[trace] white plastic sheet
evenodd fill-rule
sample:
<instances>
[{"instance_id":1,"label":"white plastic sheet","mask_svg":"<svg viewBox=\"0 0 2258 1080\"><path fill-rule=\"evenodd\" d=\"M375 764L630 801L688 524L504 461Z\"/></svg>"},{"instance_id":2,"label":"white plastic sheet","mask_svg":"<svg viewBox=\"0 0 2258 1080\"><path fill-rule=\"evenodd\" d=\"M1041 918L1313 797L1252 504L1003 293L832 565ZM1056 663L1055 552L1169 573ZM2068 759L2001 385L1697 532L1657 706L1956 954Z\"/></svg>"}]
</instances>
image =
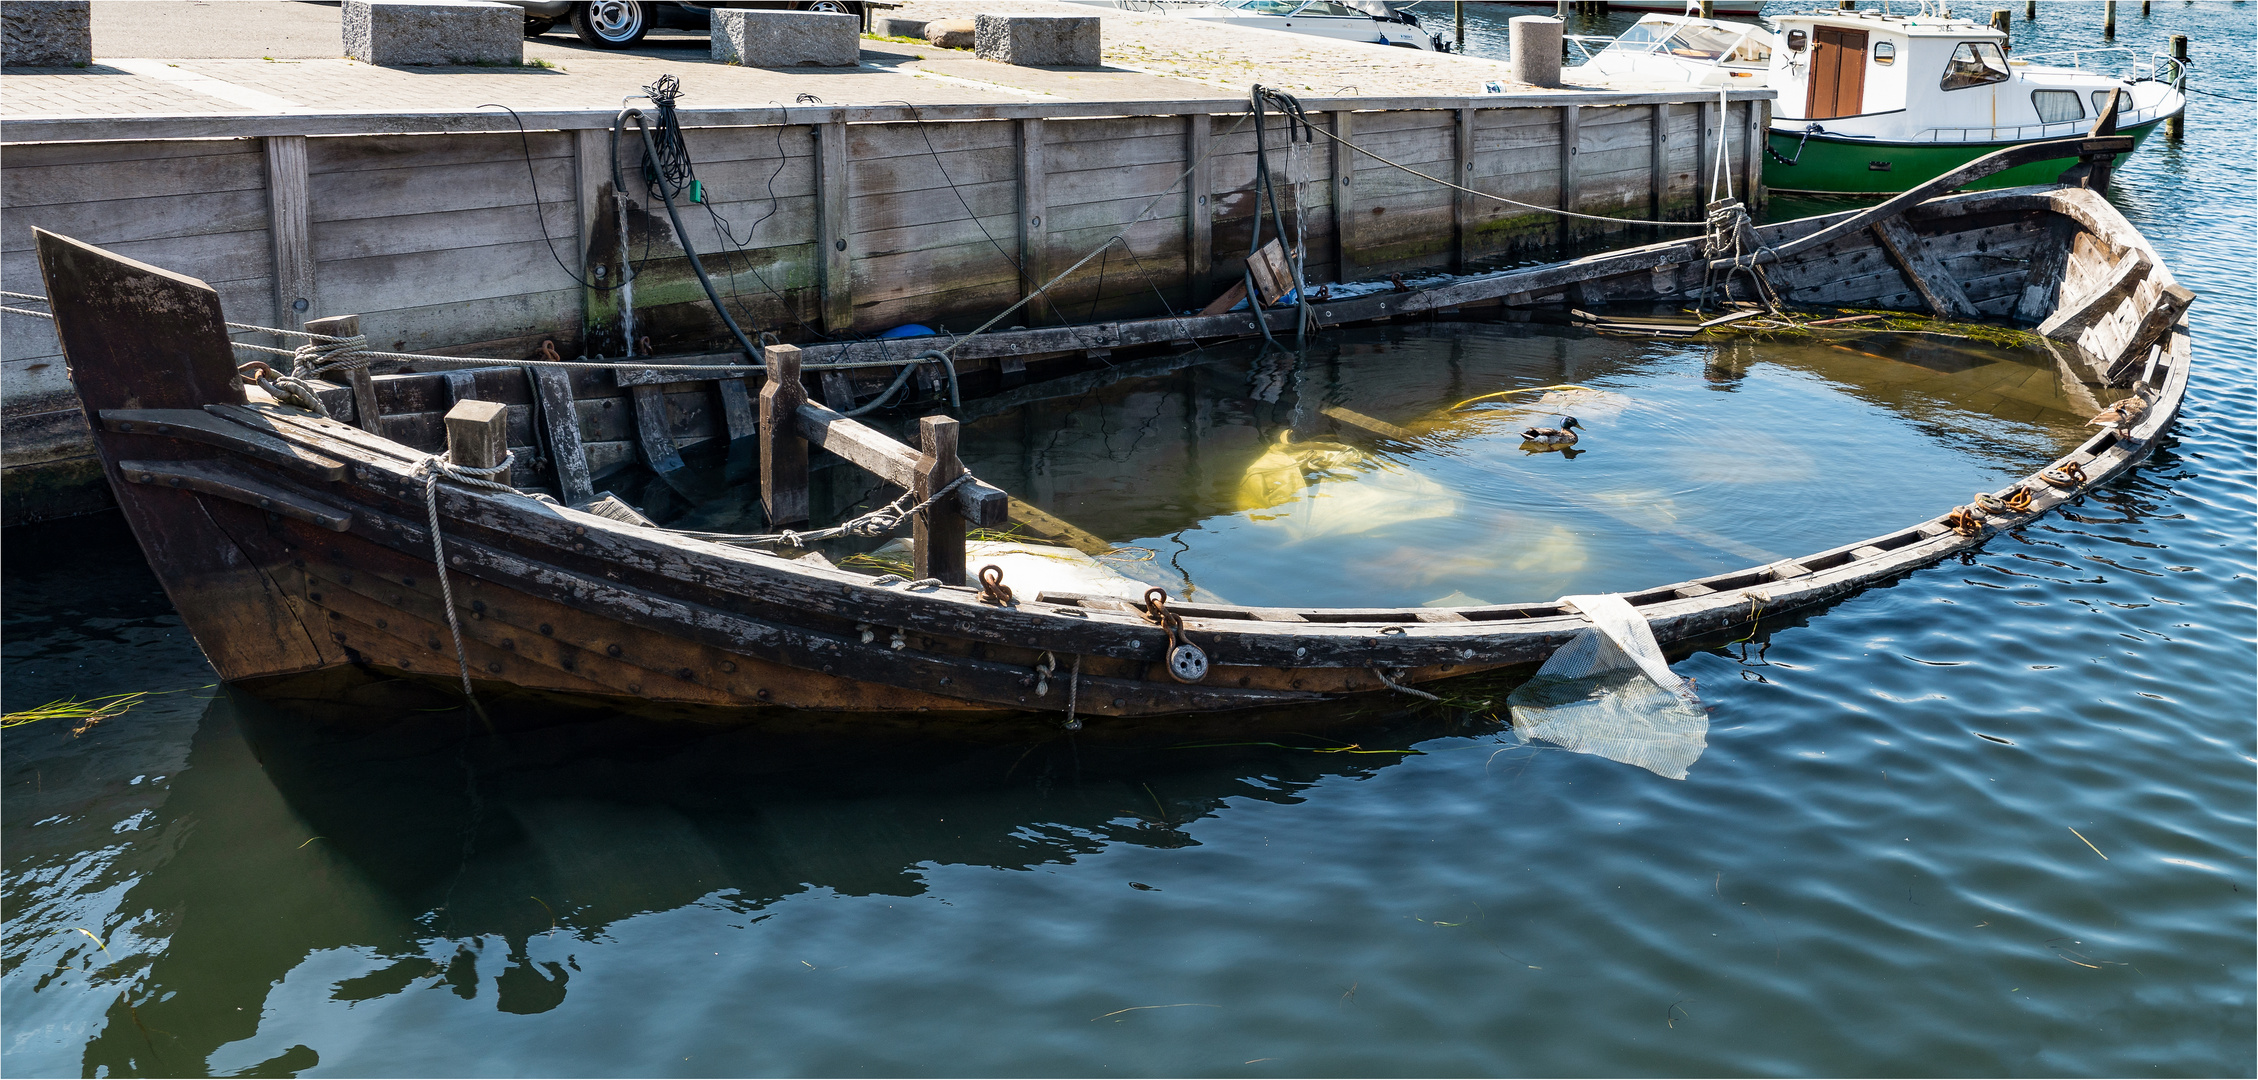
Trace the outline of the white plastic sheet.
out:
<instances>
[{"instance_id":1,"label":"white plastic sheet","mask_svg":"<svg viewBox=\"0 0 2258 1080\"><path fill-rule=\"evenodd\" d=\"M1669 668L1647 622L1619 594L1568 596L1563 601L1594 623L1551 656L1532 679L1507 698L1514 728L1524 742L1540 739L1579 753L1588 753L1644 768L1669 779L1682 779L1706 747L1707 715L1689 686Z\"/></svg>"}]
</instances>

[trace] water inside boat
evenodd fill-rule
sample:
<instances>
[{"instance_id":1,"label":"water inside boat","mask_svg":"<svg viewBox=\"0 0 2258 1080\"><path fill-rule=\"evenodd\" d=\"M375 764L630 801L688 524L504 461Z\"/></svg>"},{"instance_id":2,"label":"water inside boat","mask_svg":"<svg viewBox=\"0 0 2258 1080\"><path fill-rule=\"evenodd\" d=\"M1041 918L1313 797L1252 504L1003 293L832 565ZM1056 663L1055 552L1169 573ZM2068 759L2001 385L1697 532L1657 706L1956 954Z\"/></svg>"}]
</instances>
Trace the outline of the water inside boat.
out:
<instances>
[{"instance_id":1,"label":"water inside boat","mask_svg":"<svg viewBox=\"0 0 2258 1080\"><path fill-rule=\"evenodd\" d=\"M1119 574L1132 595L1150 583L1207 603L1331 606L1445 606L1547 600L1566 594L1627 591L1825 550L1929 517L2027 474L2090 434L2091 396L2045 353L1952 336L1884 331L1792 342L1654 340L1534 324L1440 323L1328 333L1303 356L1239 345L1120 365L1127 378L1075 378L964 404L961 455L978 476L1104 542L1095 561L1049 548L1072 567L1062 591L1102 592L1087 579ZM761 532L757 491L741 485L693 509L654 482L627 494L683 528ZM1551 450L1524 440L1524 429L1557 427L1577 418L1575 445ZM875 488L834 497L843 516L893 494ZM908 556L900 544L850 561L889 569ZM971 554L1027 553L991 541Z\"/></svg>"}]
</instances>

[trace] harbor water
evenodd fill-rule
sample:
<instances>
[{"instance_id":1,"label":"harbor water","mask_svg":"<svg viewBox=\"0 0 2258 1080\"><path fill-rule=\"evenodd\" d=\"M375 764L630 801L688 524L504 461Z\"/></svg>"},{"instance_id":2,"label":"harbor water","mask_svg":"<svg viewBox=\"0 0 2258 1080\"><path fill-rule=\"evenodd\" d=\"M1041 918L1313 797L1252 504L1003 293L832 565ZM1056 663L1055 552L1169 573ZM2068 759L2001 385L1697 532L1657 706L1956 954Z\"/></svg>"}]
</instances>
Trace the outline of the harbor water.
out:
<instances>
[{"instance_id":1,"label":"harbor water","mask_svg":"<svg viewBox=\"0 0 2258 1080\"><path fill-rule=\"evenodd\" d=\"M1971 553L1677 662L1709 709L1708 749L1683 781L1533 743L1451 710L1375 711L1346 738L1313 738L1285 715L1269 737L1117 754L1086 736L936 755L851 738L819 754L712 727L656 725L566 708L493 736L444 700L260 703L221 689L114 517L10 531L0 586L0 699L11 712L66 698L147 692L123 714L9 726L0 756L0 1068L12 1075L1573 1075L2251 1075L2258 1067L2253 979L2258 472L2252 5L2164 3L2145 21L2120 4L2118 42L2147 50L2192 33L2197 86L2184 145L2156 137L2119 172L2110 196L2197 294L2195 372L2181 420L2147 461L2098 493ZM1885 334L1724 346L1530 323L1431 322L1324 334L1297 365L1234 347L1016 411L967 404L964 455L981 475L1118 546L1122 572L1228 602L1403 605L1517 601L1654 584L1838 545L1930 516L2046 462L2086 432L2077 395L2030 354L1957 339ZM2053 3L2014 27L2019 50L2094 44L2101 5ZM1575 454L1524 449L1517 432L1569 413L1584 422Z\"/></svg>"}]
</instances>

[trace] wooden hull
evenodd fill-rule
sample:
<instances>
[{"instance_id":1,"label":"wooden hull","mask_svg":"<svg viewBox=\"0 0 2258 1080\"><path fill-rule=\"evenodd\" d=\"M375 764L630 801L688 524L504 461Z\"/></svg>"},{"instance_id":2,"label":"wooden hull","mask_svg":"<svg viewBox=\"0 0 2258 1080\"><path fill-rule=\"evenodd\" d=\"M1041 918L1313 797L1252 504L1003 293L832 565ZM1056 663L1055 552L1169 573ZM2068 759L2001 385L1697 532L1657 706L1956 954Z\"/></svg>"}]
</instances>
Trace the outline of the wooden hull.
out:
<instances>
[{"instance_id":1,"label":"wooden hull","mask_svg":"<svg viewBox=\"0 0 2258 1080\"><path fill-rule=\"evenodd\" d=\"M464 661L481 684L682 709L706 718L884 714L904 725L981 735L1058 722L1069 707L1095 725L1309 705L1482 672L1531 668L1589 624L1554 601L1462 608L1300 609L1171 604L1213 667L1195 684L1168 674L1169 634L1131 605L1105 597L1045 594L998 607L968 588L884 586L861 574L629 525L533 498L442 483L435 490ZM427 452L301 410L250 400L207 359L205 381L152 394L148 362L125 335L98 349L103 311L89 299L98 290L189 308L210 297L202 286L44 234L40 241L60 329L121 504L184 618L225 680L276 687L280 676L345 668L454 680L457 660L416 468ZM2157 395L2155 405L2125 434L2104 430L2052 466L2077 465L2084 480L2064 488L2030 478L2031 509L1987 516L1972 534L1949 527L1942 492L1936 517L1808 556L1626 594L1673 652L1830 601L1973 547L2109 480L2147 453L2178 413L2192 355L2182 300L2161 260L2106 202L2087 189L2024 189L1936 198L1893 218L1847 213L1763 227L1766 244L1793 253L1767 268L1791 300L1915 308L1944 288L1981 313L2036 319L2060 308L2085 307L2076 351ZM1319 307L1328 325L1501 300L1521 304L1668 299L1701 284L1699 241L1682 241ZM997 346L1056 347L1076 333L1121 343L1254 324L1245 315L1000 335ZM227 430L186 439L102 413L145 407L200 410ZM2105 279L2132 259L2147 267L2138 285L2111 290ZM228 430L258 442L258 454L227 446ZM216 330L180 329L212 351ZM2027 248L2021 263L1982 257Z\"/></svg>"}]
</instances>

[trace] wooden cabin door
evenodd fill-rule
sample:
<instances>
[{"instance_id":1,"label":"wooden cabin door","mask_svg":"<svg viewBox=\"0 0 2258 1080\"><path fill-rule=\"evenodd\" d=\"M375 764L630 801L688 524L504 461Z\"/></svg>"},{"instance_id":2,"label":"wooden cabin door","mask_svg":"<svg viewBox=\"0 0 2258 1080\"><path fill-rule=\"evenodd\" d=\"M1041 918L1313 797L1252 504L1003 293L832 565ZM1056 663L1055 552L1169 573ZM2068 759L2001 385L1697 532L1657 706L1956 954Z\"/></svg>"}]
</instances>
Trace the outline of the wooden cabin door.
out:
<instances>
[{"instance_id":1,"label":"wooden cabin door","mask_svg":"<svg viewBox=\"0 0 2258 1080\"><path fill-rule=\"evenodd\" d=\"M1805 115L1810 119L1820 119L1858 115L1862 110L1864 74L1867 66L1868 35L1866 31L1821 27L1815 29Z\"/></svg>"}]
</instances>

